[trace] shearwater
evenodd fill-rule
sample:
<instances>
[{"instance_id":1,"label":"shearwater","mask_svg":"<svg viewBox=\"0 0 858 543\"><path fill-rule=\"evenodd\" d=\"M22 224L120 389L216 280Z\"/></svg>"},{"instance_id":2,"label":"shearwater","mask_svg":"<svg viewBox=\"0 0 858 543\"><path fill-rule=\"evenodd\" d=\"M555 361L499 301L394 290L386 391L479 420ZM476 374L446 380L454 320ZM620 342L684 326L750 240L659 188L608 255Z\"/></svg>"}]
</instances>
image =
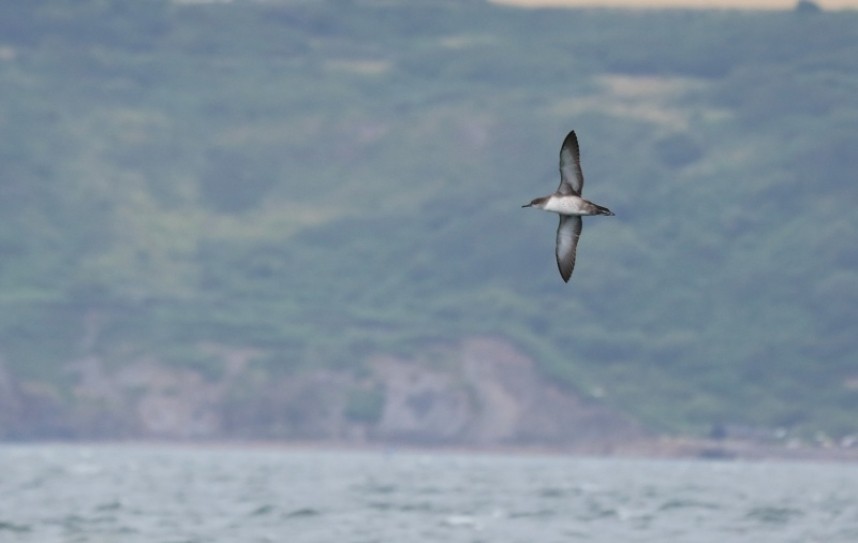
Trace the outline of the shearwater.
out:
<instances>
[{"instance_id":1,"label":"shearwater","mask_svg":"<svg viewBox=\"0 0 858 543\"><path fill-rule=\"evenodd\" d=\"M568 282L574 269L577 247L582 228L582 216L601 215L613 216L615 214L607 208L588 201L581 196L584 180L580 162L579 143L574 129L564 139L560 152L560 172L561 180L558 188L553 194L535 199L521 207L534 207L558 214L560 218L557 231L555 252L559 270L564 282Z\"/></svg>"}]
</instances>

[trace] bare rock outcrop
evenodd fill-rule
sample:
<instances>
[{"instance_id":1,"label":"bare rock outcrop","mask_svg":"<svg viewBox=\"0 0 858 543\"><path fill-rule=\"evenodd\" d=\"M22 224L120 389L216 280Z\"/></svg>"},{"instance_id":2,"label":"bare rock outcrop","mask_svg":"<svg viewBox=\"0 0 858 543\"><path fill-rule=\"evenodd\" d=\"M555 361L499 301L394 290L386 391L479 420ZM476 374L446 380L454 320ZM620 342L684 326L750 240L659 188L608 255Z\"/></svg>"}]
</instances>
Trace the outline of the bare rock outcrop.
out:
<instances>
[{"instance_id":1,"label":"bare rock outcrop","mask_svg":"<svg viewBox=\"0 0 858 543\"><path fill-rule=\"evenodd\" d=\"M410 358L376 355L355 369L293 368L275 353L213 345L194 347L208 362L194 366L168 364L144 354L118 365L91 354L69 363L63 370L73 384L64 393L44 383L19 381L0 363L0 407L7 416L0 420L2 436L16 436L26 429L32 437L74 437L82 439L251 439L478 446L511 445L578 446L589 444L601 446L642 436L642 430L628 418L591 399L587 399L546 379L534 361L503 339L474 337L458 344L433 347Z\"/></svg>"},{"instance_id":2,"label":"bare rock outcrop","mask_svg":"<svg viewBox=\"0 0 858 543\"><path fill-rule=\"evenodd\" d=\"M386 357L377 359L371 363L375 377L383 382L386 398L383 414L373 432L378 439L482 445L514 444L577 445L584 443L604 444L641 436L643 431L633 421L601 405L550 382L539 373L534 362L505 341L486 338L478 338L466 341L449 352L443 363L434 365Z\"/></svg>"}]
</instances>

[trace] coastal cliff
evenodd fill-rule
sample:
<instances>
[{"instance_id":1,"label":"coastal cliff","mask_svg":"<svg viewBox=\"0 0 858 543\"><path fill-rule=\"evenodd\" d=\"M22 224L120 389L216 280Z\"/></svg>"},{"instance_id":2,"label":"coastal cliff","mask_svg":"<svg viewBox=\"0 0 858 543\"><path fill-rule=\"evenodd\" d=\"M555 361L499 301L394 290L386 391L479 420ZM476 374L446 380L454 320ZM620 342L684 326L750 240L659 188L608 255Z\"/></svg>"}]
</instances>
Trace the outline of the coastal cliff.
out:
<instances>
[{"instance_id":1,"label":"coastal cliff","mask_svg":"<svg viewBox=\"0 0 858 543\"><path fill-rule=\"evenodd\" d=\"M642 436L640 425L596 401L556 386L539 374L535 363L507 342L490 338L473 338L456 345L433 349L430 360L407 359L389 355L373 356L357 370L314 369L276 374L264 371L259 361L271 354L252 349L234 349L210 344L198 347L203 354L221 359L223 369L216 375L188 368L172 367L145 355L116 368L94 355L71 361L63 369L74 386L68 391L13 378L0 364L0 397L4 438L142 439L276 439L371 443L376 442L424 445L608 445Z\"/></svg>"}]
</instances>

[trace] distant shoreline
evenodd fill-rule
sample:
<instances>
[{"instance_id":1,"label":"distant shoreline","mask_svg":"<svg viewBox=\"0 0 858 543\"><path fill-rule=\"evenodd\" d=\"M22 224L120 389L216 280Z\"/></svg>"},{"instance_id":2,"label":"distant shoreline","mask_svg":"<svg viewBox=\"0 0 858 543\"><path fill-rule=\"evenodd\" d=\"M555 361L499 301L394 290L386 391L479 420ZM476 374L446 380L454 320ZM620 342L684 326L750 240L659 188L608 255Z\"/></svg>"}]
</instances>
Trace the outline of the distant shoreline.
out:
<instances>
[{"instance_id":1,"label":"distant shoreline","mask_svg":"<svg viewBox=\"0 0 858 543\"><path fill-rule=\"evenodd\" d=\"M858 448L828 447L805 444L794 446L735 440L718 440L675 437L663 437L648 440L610 444L584 444L576 446L516 445L423 444L325 441L230 440L224 439L208 441L156 440L54 441L1 441L0 447L29 447L33 446L68 447L171 448L193 450L232 451L250 450L328 452L349 451L385 454L411 453L416 454L465 454L509 456L548 456L578 458L606 458L636 460L673 460L739 462L823 462L846 463L858 462Z\"/></svg>"},{"instance_id":2,"label":"distant shoreline","mask_svg":"<svg viewBox=\"0 0 858 543\"><path fill-rule=\"evenodd\" d=\"M611 8L646 9L664 9L668 8L691 9L726 9L749 10L779 10L786 11L794 9L799 0L488 0L493 3L527 8L566 7ZM814 0L814 3L824 9L836 10L841 9L858 9L858 0Z\"/></svg>"}]
</instances>

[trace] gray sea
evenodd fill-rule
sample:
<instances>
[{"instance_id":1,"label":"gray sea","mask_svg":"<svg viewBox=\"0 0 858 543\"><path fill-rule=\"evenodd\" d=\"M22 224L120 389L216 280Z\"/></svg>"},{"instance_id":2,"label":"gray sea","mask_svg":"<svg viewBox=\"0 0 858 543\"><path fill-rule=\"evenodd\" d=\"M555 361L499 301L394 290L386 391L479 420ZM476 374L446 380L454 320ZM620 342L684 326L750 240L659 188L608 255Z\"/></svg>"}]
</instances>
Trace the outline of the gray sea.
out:
<instances>
[{"instance_id":1,"label":"gray sea","mask_svg":"<svg viewBox=\"0 0 858 543\"><path fill-rule=\"evenodd\" d=\"M0 542L73 542L172 543L195 542L283 542L298 543L443 542L542 543L579 541L613 543L648 542L858 543L858 464L768 463L594 459L548 455L508 455L435 452L297 450L273 447L253 448L231 447L0 445Z\"/></svg>"}]
</instances>

